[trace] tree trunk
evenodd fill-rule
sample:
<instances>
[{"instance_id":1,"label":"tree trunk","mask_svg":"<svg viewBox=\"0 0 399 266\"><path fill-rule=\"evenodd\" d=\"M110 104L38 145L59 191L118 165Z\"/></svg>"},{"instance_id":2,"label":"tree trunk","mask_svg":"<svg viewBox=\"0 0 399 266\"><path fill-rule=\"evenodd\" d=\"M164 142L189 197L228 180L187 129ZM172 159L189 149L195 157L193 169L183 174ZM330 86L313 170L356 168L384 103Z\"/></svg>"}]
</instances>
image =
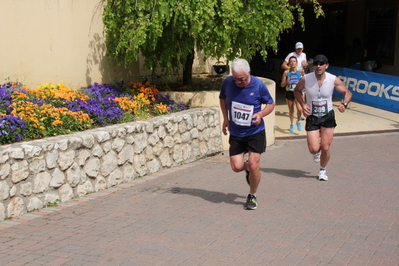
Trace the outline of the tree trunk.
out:
<instances>
[{"instance_id":1,"label":"tree trunk","mask_svg":"<svg viewBox=\"0 0 399 266\"><path fill-rule=\"evenodd\" d=\"M186 60L183 69L183 85L191 85L192 83L192 73L194 58L194 49L187 55Z\"/></svg>"}]
</instances>

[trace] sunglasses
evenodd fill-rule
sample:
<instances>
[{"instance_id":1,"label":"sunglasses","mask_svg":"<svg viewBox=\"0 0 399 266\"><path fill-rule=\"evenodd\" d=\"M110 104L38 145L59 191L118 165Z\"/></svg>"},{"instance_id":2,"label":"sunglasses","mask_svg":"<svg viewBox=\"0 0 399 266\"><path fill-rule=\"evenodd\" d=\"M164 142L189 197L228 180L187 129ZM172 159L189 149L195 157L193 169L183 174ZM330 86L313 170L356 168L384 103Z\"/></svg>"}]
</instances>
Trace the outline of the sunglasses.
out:
<instances>
[{"instance_id":1,"label":"sunglasses","mask_svg":"<svg viewBox=\"0 0 399 266\"><path fill-rule=\"evenodd\" d=\"M313 66L322 66L326 64L323 62L313 62Z\"/></svg>"}]
</instances>

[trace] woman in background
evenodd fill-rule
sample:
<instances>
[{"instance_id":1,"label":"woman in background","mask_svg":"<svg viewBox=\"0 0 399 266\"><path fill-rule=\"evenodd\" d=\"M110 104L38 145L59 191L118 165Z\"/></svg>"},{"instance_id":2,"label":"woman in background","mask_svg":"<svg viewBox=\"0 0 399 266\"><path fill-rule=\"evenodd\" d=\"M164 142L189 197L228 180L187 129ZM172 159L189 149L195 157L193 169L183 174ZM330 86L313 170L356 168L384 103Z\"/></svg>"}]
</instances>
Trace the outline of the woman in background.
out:
<instances>
[{"instance_id":1,"label":"woman in background","mask_svg":"<svg viewBox=\"0 0 399 266\"><path fill-rule=\"evenodd\" d=\"M285 95L286 101L289 111L290 126L289 130L293 132L295 131L294 118L294 103L297 111L297 123L296 121L297 128L300 132L302 129L302 125L300 121L301 119L302 109L300 105L295 98L294 93L294 89L304 73L303 70L297 69L297 58L294 56L290 56L288 64L290 68L284 71L282 75L281 87L285 87L286 89Z\"/></svg>"}]
</instances>

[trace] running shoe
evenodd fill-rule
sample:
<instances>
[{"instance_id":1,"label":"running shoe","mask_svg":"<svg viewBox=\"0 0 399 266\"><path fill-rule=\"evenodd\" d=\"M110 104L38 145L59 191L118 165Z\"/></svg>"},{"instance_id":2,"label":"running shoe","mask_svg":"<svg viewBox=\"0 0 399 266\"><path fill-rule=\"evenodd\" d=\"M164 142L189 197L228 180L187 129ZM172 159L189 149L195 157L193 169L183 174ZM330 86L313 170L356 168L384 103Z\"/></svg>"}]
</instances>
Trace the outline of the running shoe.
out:
<instances>
[{"instance_id":1,"label":"running shoe","mask_svg":"<svg viewBox=\"0 0 399 266\"><path fill-rule=\"evenodd\" d=\"M299 131L302 131L303 127L302 129L302 125L301 122L298 121L297 123L297 127Z\"/></svg>"},{"instance_id":2,"label":"running shoe","mask_svg":"<svg viewBox=\"0 0 399 266\"><path fill-rule=\"evenodd\" d=\"M321 181L328 181L328 176L326 174L326 170L320 170L318 176L318 180Z\"/></svg>"},{"instance_id":3,"label":"running shoe","mask_svg":"<svg viewBox=\"0 0 399 266\"><path fill-rule=\"evenodd\" d=\"M254 210L256 209L258 204L257 201L256 196L249 194L248 194L246 203L244 205L244 209L249 210Z\"/></svg>"},{"instance_id":4,"label":"running shoe","mask_svg":"<svg viewBox=\"0 0 399 266\"><path fill-rule=\"evenodd\" d=\"M313 154L313 159L315 163L321 162L320 161L321 151L320 151L315 154Z\"/></svg>"},{"instance_id":5,"label":"running shoe","mask_svg":"<svg viewBox=\"0 0 399 266\"><path fill-rule=\"evenodd\" d=\"M291 124L289 130L289 131L294 132L295 131L295 127L294 124Z\"/></svg>"}]
</instances>

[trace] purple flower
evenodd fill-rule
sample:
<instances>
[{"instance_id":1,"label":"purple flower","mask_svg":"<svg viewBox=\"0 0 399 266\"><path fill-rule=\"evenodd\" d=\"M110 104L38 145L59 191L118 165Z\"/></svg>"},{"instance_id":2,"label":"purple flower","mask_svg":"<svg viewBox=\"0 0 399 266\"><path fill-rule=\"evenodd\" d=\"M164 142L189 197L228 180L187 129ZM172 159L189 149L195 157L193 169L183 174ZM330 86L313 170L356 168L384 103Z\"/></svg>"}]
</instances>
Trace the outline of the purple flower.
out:
<instances>
[{"instance_id":1,"label":"purple flower","mask_svg":"<svg viewBox=\"0 0 399 266\"><path fill-rule=\"evenodd\" d=\"M69 110L78 111L82 111L89 114L90 118L94 120L96 124L102 126L112 124L116 122L123 117L123 110L119 107L118 103L113 100L117 97L125 96L121 91L117 90L115 86L107 84L101 84L95 83L87 87L80 88L82 92L87 94L91 98L86 102L76 98L74 101L65 101L64 103Z\"/></svg>"},{"instance_id":2,"label":"purple flower","mask_svg":"<svg viewBox=\"0 0 399 266\"><path fill-rule=\"evenodd\" d=\"M170 94L168 93L164 95L160 94L155 95L156 100L155 103L161 103L166 104L170 113L182 111L186 109L186 106L181 102L175 102L174 100L170 99Z\"/></svg>"},{"instance_id":3,"label":"purple flower","mask_svg":"<svg viewBox=\"0 0 399 266\"><path fill-rule=\"evenodd\" d=\"M12 98L8 90L2 86L1 85L0 92L0 110L2 110L6 111L6 110L10 105L12 101Z\"/></svg>"},{"instance_id":4,"label":"purple flower","mask_svg":"<svg viewBox=\"0 0 399 266\"><path fill-rule=\"evenodd\" d=\"M5 115L4 117L0 117L0 144L5 144L12 143L14 142L23 140L23 135L27 133L27 123L20 118L12 114L10 115Z\"/></svg>"}]
</instances>

